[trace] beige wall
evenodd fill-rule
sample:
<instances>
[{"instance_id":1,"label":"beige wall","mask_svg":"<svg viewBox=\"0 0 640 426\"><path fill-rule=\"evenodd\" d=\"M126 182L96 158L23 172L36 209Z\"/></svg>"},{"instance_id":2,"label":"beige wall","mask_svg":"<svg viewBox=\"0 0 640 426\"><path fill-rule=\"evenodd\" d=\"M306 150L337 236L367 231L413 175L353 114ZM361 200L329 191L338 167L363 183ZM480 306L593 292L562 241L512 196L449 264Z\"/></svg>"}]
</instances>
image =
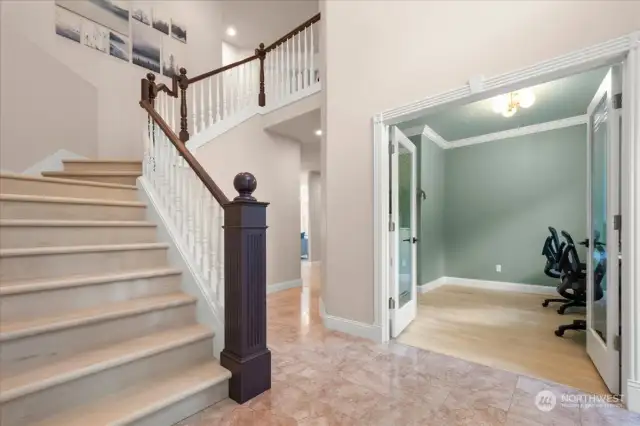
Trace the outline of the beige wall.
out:
<instances>
[{"instance_id":1,"label":"beige wall","mask_svg":"<svg viewBox=\"0 0 640 426\"><path fill-rule=\"evenodd\" d=\"M0 69L2 80L0 91L2 102L1 107L2 169L20 172L35 163L61 149L92 157L137 159L142 157L141 130L142 114L138 103L140 95L140 79L149 71L55 35L55 5L53 0L27 1L4 1L0 1L0 23L2 46ZM167 11L184 22L188 31L188 42L186 48L188 75L194 75L219 67L221 59L220 3L212 1L182 1L164 1Z\"/></svg>"},{"instance_id":2,"label":"beige wall","mask_svg":"<svg viewBox=\"0 0 640 426\"><path fill-rule=\"evenodd\" d=\"M247 171L255 175L258 184L254 196L260 201L270 202L267 212L267 284L273 284L300 279L300 143L265 132L261 116L257 115L206 144L197 150L196 157L218 185L222 188L229 198L234 198L237 194L233 187L233 179L237 173Z\"/></svg>"},{"instance_id":3,"label":"beige wall","mask_svg":"<svg viewBox=\"0 0 640 426\"><path fill-rule=\"evenodd\" d=\"M322 253L321 249L323 236L322 235L322 212L321 185L321 176L319 172L309 172L309 179L308 189L309 193L309 237L310 235L309 246L310 254L309 261L318 261L322 260Z\"/></svg>"},{"instance_id":4,"label":"beige wall","mask_svg":"<svg viewBox=\"0 0 640 426\"><path fill-rule=\"evenodd\" d=\"M324 283L323 298L328 314L367 323L374 322L373 227L373 184L372 118L374 114L464 85L474 75L492 76L517 69L640 29L640 1L520 1L516 2L462 1L394 1L324 1L321 5L323 29L322 51L326 58L323 84L325 100L323 122L325 130L323 160L324 190L326 194L326 240L323 277Z\"/></svg>"}]
</instances>

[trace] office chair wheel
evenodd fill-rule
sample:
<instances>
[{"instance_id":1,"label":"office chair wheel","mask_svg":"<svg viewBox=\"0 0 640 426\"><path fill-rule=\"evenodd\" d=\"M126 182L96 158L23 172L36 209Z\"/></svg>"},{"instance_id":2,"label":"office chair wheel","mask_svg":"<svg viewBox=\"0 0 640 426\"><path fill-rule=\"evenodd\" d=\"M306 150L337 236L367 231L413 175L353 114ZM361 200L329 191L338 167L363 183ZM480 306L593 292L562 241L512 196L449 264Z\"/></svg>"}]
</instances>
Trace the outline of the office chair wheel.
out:
<instances>
[{"instance_id":1,"label":"office chair wheel","mask_svg":"<svg viewBox=\"0 0 640 426\"><path fill-rule=\"evenodd\" d=\"M563 315L565 314L566 306L561 306L557 311L558 314Z\"/></svg>"},{"instance_id":2,"label":"office chair wheel","mask_svg":"<svg viewBox=\"0 0 640 426\"><path fill-rule=\"evenodd\" d=\"M542 307L548 307L549 303L549 302L550 301L546 300L542 302Z\"/></svg>"},{"instance_id":3,"label":"office chair wheel","mask_svg":"<svg viewBox=\"0 0 640 426\"><path fill-rule=\"evenodd\" d=\"M554 332L556 336L561 337L563 337L564 333L564 330L562 329L556 329Z\"/></svg>"}]
</instances>

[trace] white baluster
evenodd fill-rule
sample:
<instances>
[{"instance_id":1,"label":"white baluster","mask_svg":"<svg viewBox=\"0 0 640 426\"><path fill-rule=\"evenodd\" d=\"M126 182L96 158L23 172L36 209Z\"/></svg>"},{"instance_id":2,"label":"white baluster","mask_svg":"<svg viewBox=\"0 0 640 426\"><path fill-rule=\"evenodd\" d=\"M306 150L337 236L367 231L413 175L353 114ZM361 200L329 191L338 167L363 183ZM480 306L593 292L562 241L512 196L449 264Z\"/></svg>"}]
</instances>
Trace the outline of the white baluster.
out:
<instances>
[{"instance_id":1,"label":"white baluster","mask_svg":"<svg viewBox=\"0 0 640 426\"><path fill-rule=\"evenodd\" d=\"M195 178L193 179L194 213L194 236L195 242L194 246L195 252L195 260L198 270L200 271L202 267L202 255L203 253L201 228L202 216L202 196L201 192L203 187L199 179Z\"/></svg>"},{"instance_id":2,"label":"white baluster","mask_svg":"<svg viewBox=\"0 0 640 426\"><path fill-rule=\"evenodd\" d=\"M203 80L200 84L200 121L200 127L201 131L205 129L206 127L206 118L205 97L205 83Z\"/></svg>"},{"instance_id":3,"label":"white baluster","mask_svg":"<svg viewBox=\"0 0 640 426\"><path fill-rule=\"evenodd\" d=\"M309 86L309 78L308 61L308 57L307 34L307 29L306 26L303 32L304 44L304 57L303 80L303 88L305 88Z\"/></svg>"},{"instance_id":4,"label":"white baluster","mask_svg":"<svg viewBox=\"0 0 640 426\"><path fill-rule=\"evenodd\" d=\"M217 226L218 233L217 248L217 272L218 272L216 293L218 296L218 300L220 303L224 303L224 265L223 261L224 245L224 231L223 229L224 219L223 215L224 211L220 205L216 202L217 216L218 221Z\"/></svg>"},{"instance_id":5,"label":"white baluster","mask_svg":"<svg viewBox=\"0 0 640 426\"><path fill-rule=\"evenodd\" d=\"M195 135L199 133L198 130L198 125L197 104L197 88L196 84L198 84L199 83L194 83L192 93L192 112L193 130L193 134Z\"/></svg>"},{"instance_id":6,"label":"white baluster","mask_svg":"<svg viewBox=\"0 0 640 426\"><path fill-rule=\"evenodd\" d=\"M311 84L315 84L315 73L314 62L315 50L313 32L313 24L309 27L310 33L310 43L311 47L310 56L310 74L309 79L310 77Z\"/></svg>"},{"instance_id":7,"label":"white baluster","mask_svg":"<svg viewBox=\"0 0 640 426\"><path fill-rule=\"evenodd\" d=\"M241 87L241 71L240 67L236 67L234 70L235 78L235 85L236 91L235 95L236 103L236 113L241 110L242 106Z\"/></svg>"},{"instance_id":8,"label":"white baluster","mask_svg":"<svg viewBox=\"0 0 640 426\"><path fill-rule=\"evenodd\" d=\"M297 45L298 49L297 48L296 78L296 90L299 91L302 89L302 60L301 33L296 34L297 41Z\"/></svg>"},{"instance_id":9,"label":"white baluster","mask_svg":"<svg viewBox=\"0 0 640 426\"><path fill-rule=\"evenodd\" d=\"M212 91L213 79L209 77L208 82L208 95L209 93L208 102L208 112L208 122L209 126L213 125L214 116L214 112L213 107L214 109L213 98L213 89Z\"/></svg>"},{"instance_id":10,"label":"white baluster","mask_svg":"<svg viewBox=\"0 0 640 426\"><path fill-rule=\"evenodd\" d=\"M202 230L201 228L202 236L203 255L202 264L202 275L206 282L209 278L210 272L210 258L209 254L210 248L210 212L209 214L211 196L204 186L201 185L203 189L201 194L202 200Z\"/></svg>"},{"instance_id":11,"label":"white baluster","mask_svg":"<svg viewBox=\"0 0 640 426\"><path fill-rule=\"evenodd\" d=\"M216 77L216 123L220 121L221 119L221 83L220 74L217 74Z\"/></svg>"},{"instance_id":12,"label":"white baluster","mask_svg":"<svg viewBox=\"0 0 640 426\"><path fill-rule=\"evenodd\" d=\"M291 65L290 58L291 51L290 46L290 40L286 40L288 41L285 41L286 61L285 72L285 81L286 87L285 92L285 96L287 96L291 93L291 89L290 68L291 70L290 63Z\"/></svg>"}]
</instances>

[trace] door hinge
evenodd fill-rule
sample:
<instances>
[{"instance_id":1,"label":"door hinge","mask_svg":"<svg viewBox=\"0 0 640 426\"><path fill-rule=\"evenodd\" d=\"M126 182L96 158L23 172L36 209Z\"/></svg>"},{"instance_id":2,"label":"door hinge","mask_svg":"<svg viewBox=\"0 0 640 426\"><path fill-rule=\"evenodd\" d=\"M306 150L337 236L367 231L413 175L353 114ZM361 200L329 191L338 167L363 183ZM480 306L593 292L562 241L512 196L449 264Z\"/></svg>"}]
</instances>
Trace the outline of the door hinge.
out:
<instances>
[{"instance_id":1,"label":"door hinge","mask_svg":"<svg viewBox=\"0 0 640 426\"><path fill-rule=\"evenodd\" d=\"M614 95L612 100L613 106L614 109L618 109L622 108L622 93L619 93Z\"/></svg>"},{"instance_id":2,"label":"door hinge","mask_svg":"<svg viewBox=\"0 0 640 426\"><path fill-rule=\"evenodd\" d=\"M395 150L394 145L392 142L389 142L389 154L394 154Z\"/></svg>"},{"instance_id":3,"label":"door hinge","mask_svg":"<svg viewBox=\"0 0 640 426\"><path fill-rule=\"evenodd\" d=\"M613 223L614 230L621 230L622 223L620 214L616 215L614 215L613 219L614 221L614 225Z\"/></svg>"},{"instance_id":4,"label":"door hinge","mask_svg":"<svg viewBox=\"0 0 640 426\"><path fill-rule=\"evenodd\" d=\"M390 221L389 224L389 230L390 232L394 232L395 230L395 223L392 221Z\"/></svg>"},{"instance_id":5,"label":"door hinge","mask_svg":"<svg viewBox=\"0 0 640 426\"><path fill-rule=\"evenodd\" d=\"M390 297L389 300L389 309L395 309L395 301L394 299Z\"/></svg>"},{"instance_id":6,"label":"door hinge","mask_svg":"<svg viewBox=\"0 0 640 426\"><path fill-rule=\"evenodd\" d=\"M621 350L621 336L619 335L615 335L613 341L613 346L616 351L620 352Z\"/></svg>"}]
</instances>

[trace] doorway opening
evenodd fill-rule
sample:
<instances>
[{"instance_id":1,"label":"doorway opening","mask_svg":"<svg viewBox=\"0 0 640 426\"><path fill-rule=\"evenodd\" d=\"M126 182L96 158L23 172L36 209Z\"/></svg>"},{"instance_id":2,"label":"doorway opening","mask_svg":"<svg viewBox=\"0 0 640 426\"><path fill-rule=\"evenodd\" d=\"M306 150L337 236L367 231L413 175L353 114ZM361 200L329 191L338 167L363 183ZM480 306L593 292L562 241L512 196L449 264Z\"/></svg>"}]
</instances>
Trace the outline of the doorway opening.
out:
<instances>
[{"instance_id":1,"label":"doorway opening","mask_svg":"<svg viewBox=\"0 0 640 426\"><path fill-rule=\"evenodd\" d=\"M389 317L389 335L400 342L464 358L487 365L565 384L596 394L622 394L620 339L624 331L620 293L623 263L621 253L622 184L621 161L623 114L623 63L618 61L599 67L444 108L390 126L389 133Z\"/></svg>"}]
</instances>

